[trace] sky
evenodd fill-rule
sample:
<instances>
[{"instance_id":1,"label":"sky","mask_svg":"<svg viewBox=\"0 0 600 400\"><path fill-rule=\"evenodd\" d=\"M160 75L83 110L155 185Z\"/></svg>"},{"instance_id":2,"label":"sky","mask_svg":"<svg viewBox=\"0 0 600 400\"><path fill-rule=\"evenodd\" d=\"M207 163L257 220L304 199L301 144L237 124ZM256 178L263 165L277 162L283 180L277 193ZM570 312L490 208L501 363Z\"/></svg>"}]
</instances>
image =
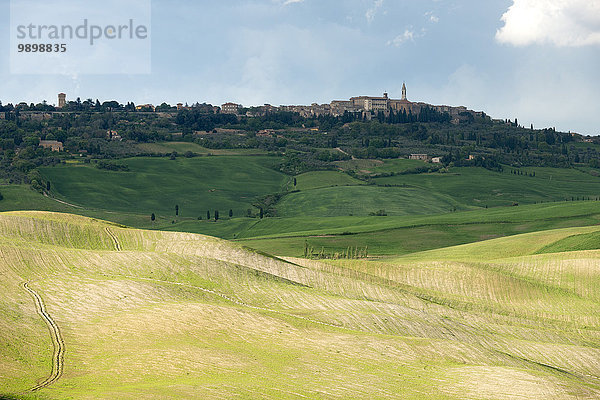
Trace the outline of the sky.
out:
<instances>
[{"instance_id":1,"label":"sky","mask_svg":"<svg viewBox=\"0 0 600 400\"><path fill-rule=\"evenodd\" d=\"M0 0L0 53L0 100L4 103L56 101L57 92L65 92L68 98L132 101L137 104L184 103L206 102L218 105L229 100L246 106L268 104L276 105L326 103L359 95L381 95L385 90L393 98L400 98L402 83L406 82L409 100L458 106L484 111L493 118L517 120L522 124L600 136L600 0L232 0L224 1L184 0L151 0L151 42L150 73L108 74L12 74L10 67L10 0Z\"/></svg>"}]
</instances>

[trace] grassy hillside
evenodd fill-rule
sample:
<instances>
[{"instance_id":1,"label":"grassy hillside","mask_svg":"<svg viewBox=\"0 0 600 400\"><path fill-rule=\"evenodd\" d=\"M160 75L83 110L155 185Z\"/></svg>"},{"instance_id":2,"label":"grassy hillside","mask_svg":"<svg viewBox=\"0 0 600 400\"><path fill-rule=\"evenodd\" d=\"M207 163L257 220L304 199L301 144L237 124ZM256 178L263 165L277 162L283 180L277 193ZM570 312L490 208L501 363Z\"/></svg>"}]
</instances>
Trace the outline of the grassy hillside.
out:
<instances>
[{"instance_id":1,"label":"grassy hillside","mask_svg":"<svg viewBox=\"0 0 600 400\"><path fill-rule=\"evenodd\" d=\"M545 253L550 253L553 249L557 252L587 250L599 248L598 243L594 243L593 239L598 237L600 227L596 226L588 227L581 227L542 231L494 239L477 243L471 243L459 246L435 249L429 251L419 252L403 256L396 260L416 260L420 261L435 260L472 261L482 260L486 261ZM588 240L581 239L586 237Z\"/></svg>"},{"instance_id":2,"label":"grassy hillside","mask_svg":"<svg viewBox=\"0 0 600 400\"><path fill-rule=\"evenodd\" d=\"M525 249L498 259L479 249L456 250L472 260L452 261L450 249L441 259L432 254L387 262L343 261L325 263L298 259L281 260L252 252L229 242L195 234L133 230L78 216L30 212L0 213L0 396L43 399L192 397L197 398L337 398L478 399L505 398L592 399L600 396L600 324L598 251L531 255L530 237L513 237L510 245ZM26 391L48 376L52 368L52 347L47 327L36 311L34 299L22 286L23 282L42 297L48 312L61 331L65 349L63 373L55 383L34 393ZM600 228L585 228L542 234L544 244ZM505 244L493 241L485 244L488 250Z\"/></svg>"},{"instance_id":3,"label":"grassy hillside","mask_svg":"<svg viewBox=\"0 0 600 400\"><path fill-rule=\"evenodd\" d=\"M244 245L275 254L289 256L301 256L306 240L313 248L336 252L352 247L368 247L372 255L399 255L540 230L590 225L600 222L599 191L600 178L576 169L544 168L505 168L505 172L495 172L479 168L451 168L446 173L402 174L408 170L429 164L414 160L349 160L335 163L340 168L364 176L387 174L391 176L360 180L340 171L313 171L292 177L276 171L276 166L282 159L278 157L256 156L205 156L192 158L133 158L118 161L129 165L130 172L111 172L82 164L42 168L42 173L51 183L53 200L17 186L0 186L6 200L0 201L0 211L33 209L76 213L139 228L200 233L241 241ZM246 218L248 208L257 215L256 201L264 196L288 191L268 208L277 218ZM194 151L195 143L175 143L159 144L180 151ZM220 210L219 222L205 220L207 210ZM381 210L388 216L368 216ZM150 221L150 213L155 213L157 221ZM179 216L175 217L175 205L179 205ZM233 220L228 217L228 210L233 209Z\"/></svg>"},{"instance_id":4,"label":"grassy hillside","mask_svg":"<svg viewBox=\"0 0 600 400\"><path fill-rule=\"evenodd\" d=\"M337 186L361 185L366 184L362 181L354 178L345 173L337 171L311 171L297 176L297 186L289 185L288 190L299 190L303 191L313 189Z\"/></svg>"},{"instance_id":5,"label":"grassy hillside","mask_svg":"<svg viewBox=\"0 0 600 400\"><path fill-rule=\"evenodd\" d=\"M359 174L363 175L367 175L379 173L391 172L400 173L418 167L429 166L426 162L418 160L402 159L388 159L384 160L368 159L351 159L353 160L339 161L335 162L335 165L341 169L347 171L354 171Z\"/></svg>"},{"instance_id":6,"label":"grassy hillside","mask_svg":"<svg viewBox=\"0 0 600 400\"><path fill-rule=\"evenodd\" d=\"M527 168L517 169L508 167L502 172L491 171L481 168L463 167L461 168L451 168L448 173L441 173L410 175L397 175L389 177L378 178L374 181L380 185L408 185L450 196L465 206L492 207L509 205L513 203L527 204L543 201L561 201L585 197L600 197L600 177L585 173L575 169L547 168ZM520 171L524 175L515 175L510 171ZM526 175L535 173L534 177Z\"/></svg>"},{"instance_id":7,"label":"grassy hillside","mask_svg":"<svg viewBox=\"0 0 600 400\"><path fill-rule=\"evenodd\" d=\"M449 212L455 209L466 209L462 207L450 197L441 195L416 188L384 187L369 186L345 186L315 189L288 194L276 207L279 216L300 216L321 217L358 215L365 216L383 209L389 215L413 215Z\"/></svg>"},{"instance_id":8,"label":"grassy hillside","mask_svg":"<svg viewBox=\"0 0 600 400\"><path fill-rule=\"evenodd\" d=\"M213 155L262 155L267 153L266 151L259 149L210 149L193 142L163 142L159 143L140 143L136 144L137 148L146 153L159 154L171 154L172 152L176 152L182 155L188 152L204 155L212 154Z\"/></svg>"},{"instance_id":9,"label":"grassy hillside","mask_svg":"<svg viewBox=\"0 0 600 400\"><path fill-rule=\"evenodd\" d=\"M368 247L370 255L398 255L480 241L493 238L551 229L592 225L600 224L600 201L548 203L515 207L508 207L424 216L390 217L360 217L328 218L312 220L300 219L265 220L249 225L236 227L241 233L234 237L242 244L274 254L296 256L302 255L305 242L317 249L323 249L328 252L338 252L349 247ZM220 229L215 235L226 237L228 233ZM215 230L220 226L212 225Z\"/></svg>"},{"instance_id":10,"label":"grassy hillside","mask_svg":"<svg viewBox=\"0 0 600 400\"><path fill-rule=\"evenodd\" d=\"M301 256L306 241L316 249L323 248L328 251L342 251L350 246L369 247L370 255L397 255L479 241L497 237L558 228L593 225L600 223L600 202L592 201L560 202L503 207L427 215L390 215L386 217L362 216L313 217L307 207L307 216L262 219L239 217L236 213L233 219L228 219L225 211L221 212L223 219L217 222L204 220L199 221L196 216L188 217L189 209L180 204L181 214L173 224L175 210L167 210L165 215L157 212L157 220L152 222L148 214L120 212L91 208L81 208L61 203L55 199L45 197L23 186L9 185L0 187L5 199L0 202L0 211L33 209L76 213L91 217L109 220L125 225L142 228L203 233L223 238L239 240L241 244L274 254L289 256ZM340 201L350 207L374 206L373 201L365 197L362 203L356 204ZM340 186L328 189L333 191L348 189L361 190L367 186L354 186L350 188ZM337 172L330 171L321 173L309 173L312 177L321 175L335 177ZM327 204L336 204L323 195L322 201ZM305 190L291 195L300 195L314 191ZM302 208L302 203L293 204L289 207ZM369 187L373 189L403 189ZM416 211L419 205L411 205ZM319 182L311 177L309 181Z\"/></svg>"},{"instance_id":11,"label":"grassy hillside","mask_svg":"<svg viewBox=\"0 0 600 400\"><path fill-rule=\"evenodd\" d=\"M251 208L253 199L258 196L279 191L289 178L271 168L278 160L273 157L248 157L224 156L218 157L178 158L174 160L162 158L137 158L121 160L131 169L127 172L112 172L98 169L91 166L64 166L41 169L42 174L52 183L54 195L60 199L85 207L127 213L158 213L175 217L175 205L179 205L182 216L195 218L206 214L206 210L220 209L223 215L233 208L237 215L246 215L246 208Z\"/></svg>"}]
</instances>

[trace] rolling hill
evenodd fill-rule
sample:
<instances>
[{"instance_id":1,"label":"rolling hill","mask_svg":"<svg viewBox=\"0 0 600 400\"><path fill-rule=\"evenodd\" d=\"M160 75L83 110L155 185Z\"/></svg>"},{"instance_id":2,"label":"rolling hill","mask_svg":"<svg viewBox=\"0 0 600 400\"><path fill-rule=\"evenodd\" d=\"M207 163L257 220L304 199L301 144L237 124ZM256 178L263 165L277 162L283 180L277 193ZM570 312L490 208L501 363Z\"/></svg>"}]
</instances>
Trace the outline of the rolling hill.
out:
<instances>
[{"instance_id":1,"label":"rolling hill","mask_svg":"<svg viewBox=\"0 0 600 400\"><path fill-rule=\"evenodd\" d=\"M80 216L41 212L7 212L0 214L0 397L33 399L92 398L370 398L447 399L592 399L600 396L600 304L597 289L600 279L600 251L594 250L593 239L599 227L569 228L498 239L404 256L380 262L358 260L322 261L273 257L224 240L197 234L138 230ZM587 249L569 249L569 237L592 235Z\"/></svg>"}]
</instances>

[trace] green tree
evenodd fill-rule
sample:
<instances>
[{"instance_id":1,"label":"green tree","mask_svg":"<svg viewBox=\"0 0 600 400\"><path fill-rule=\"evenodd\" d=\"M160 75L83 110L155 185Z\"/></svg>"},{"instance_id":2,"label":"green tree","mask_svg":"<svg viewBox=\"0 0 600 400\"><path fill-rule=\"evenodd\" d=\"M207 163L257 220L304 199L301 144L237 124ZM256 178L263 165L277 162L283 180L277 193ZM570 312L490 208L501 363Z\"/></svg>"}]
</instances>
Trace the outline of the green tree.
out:
<instances>
[{"instance_id":1,"label":"green tree","mask_svg":"<svg viewBox=\"0 0 600 400\"><path fill-rule=\"evenodd\" d=\"M154 222L156 218L155 214L153 212L151 215L151 221L153 221Z\"/></svg>"},{"instance_id":2,"label":"green tree","mask_svg":"<svg viewBox=\"0 0 600 400\"><path fill-rule=\"evenodd\" d=\"M206 213L207 217L207 220L210 220L211 216L210 211L207 211L207 215Z\"/></svg>"},{"instance_id":3,"label":"green tree","mask_svg":"<svg viewBox=\"0 0 600 400\"><path fill-rule=\"evenodd\" d=\"M215 220L216 222L219 218L219 211L217 210L215 210L214 215Z\"/></svg>"},{"instance_id":4,"label":"green tree","mask_svg":"<svg viewBox=\"0 0 600 400\"><path fill-rule=\"evenodd\" d=\"M264 215L263 209L261 207L259 213L259 218L262 219Z\"/></svg>"},{"instance_id":5,"label":"green tree","mask_svg":"<svg viewBox=\"0 0 600 400\"><path fill-rule=\"evenodd\" d=\"M175 215L178 216L179 214L179 207L177 204L175 207Z\"/></svg>"},{"instance_id":6,"label":"green tree","mask_svg":"<svg viewBox=\"0 0 600 400\"><path fill-rule=\"evenodd\" d=\"M233 211L231 208L229 211L229 218L232 218L233 216Z\"/></svg>"}]
</instances>

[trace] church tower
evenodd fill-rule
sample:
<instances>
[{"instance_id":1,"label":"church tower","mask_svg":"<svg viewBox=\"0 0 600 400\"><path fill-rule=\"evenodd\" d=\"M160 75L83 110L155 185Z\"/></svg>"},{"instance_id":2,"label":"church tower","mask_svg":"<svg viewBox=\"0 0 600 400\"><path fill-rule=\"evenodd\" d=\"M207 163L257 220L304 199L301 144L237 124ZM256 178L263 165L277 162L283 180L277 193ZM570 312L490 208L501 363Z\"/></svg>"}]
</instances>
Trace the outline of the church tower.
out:
<instances>
[{"instance_id":1,"label":"church tower","mask_svg":"<svg viewBox=\"0 0 600 400\"><path fill-rule=\"evenodd\" d=\"M406 87L405 83L403 83L402 90L402 96L401 100L407 101L405 100L407 100L406 91Z\"/></svg>"}]
</instances>

